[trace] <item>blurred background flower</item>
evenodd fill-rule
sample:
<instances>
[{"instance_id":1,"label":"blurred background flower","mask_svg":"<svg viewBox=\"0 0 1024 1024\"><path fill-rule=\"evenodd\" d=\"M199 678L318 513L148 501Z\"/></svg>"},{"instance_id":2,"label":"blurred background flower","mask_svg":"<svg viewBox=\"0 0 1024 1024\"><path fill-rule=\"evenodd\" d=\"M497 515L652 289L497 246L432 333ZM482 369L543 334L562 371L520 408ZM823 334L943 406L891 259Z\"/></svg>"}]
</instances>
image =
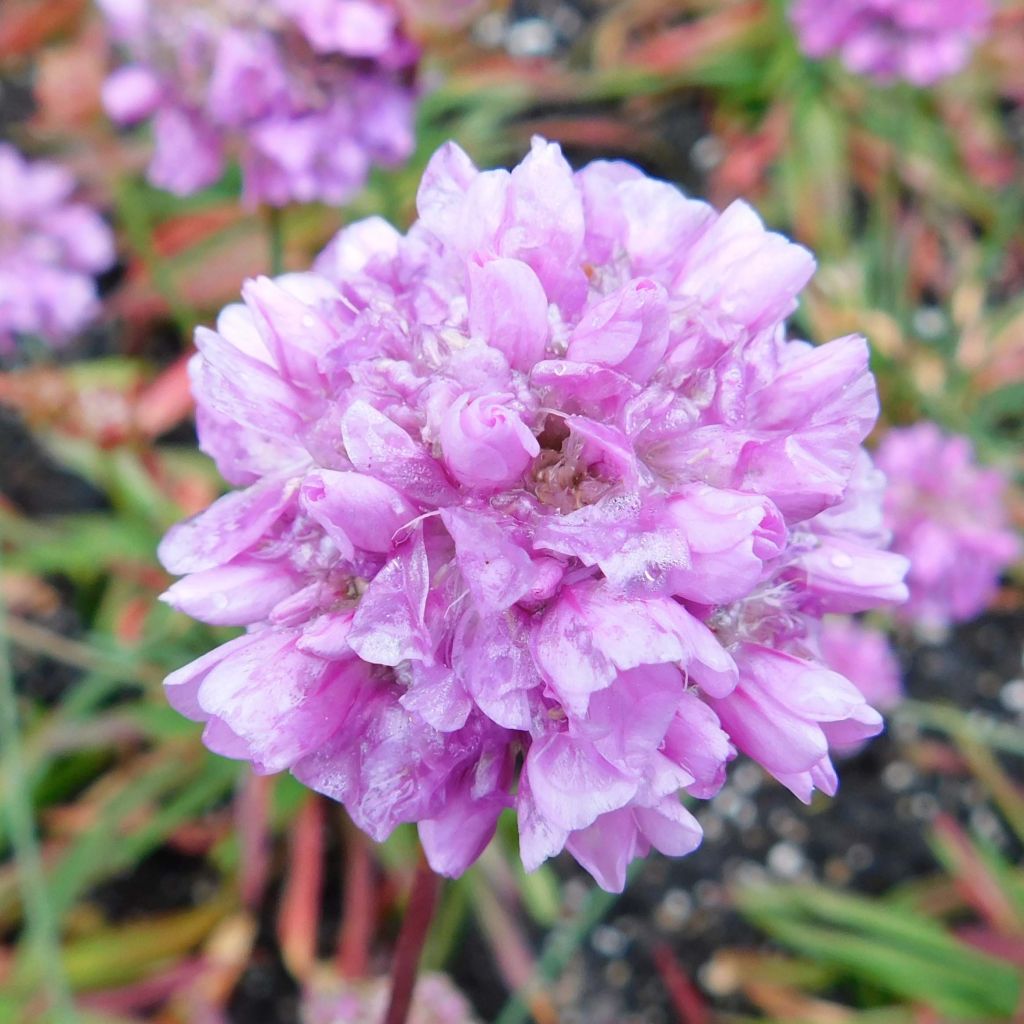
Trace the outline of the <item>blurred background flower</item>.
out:
<instances>
[{"instance_id":1,"label":"blurred background flower","mask_svg":"<svg viewBox=\"0 0 1024 1024\"><path fill-rule=\"evenodd\" d=\"M48 161L29 161L9 144L0 144L0 349L10 350L20 338L35 337L51 345L64 344L99 312L95 277L112 266L115 258L114 235L97 211L75 197L76 183L70 171Z\"/></svg>"},{"instance_id":2,"label":"blurred background flower","mask_svg":"<svg viewBox=\"0 0 1024 1024\"><path fill-rule=\"evenodd\" d=\"M148 173L153 184L182 196L212 185L224 174L228 153L241 162L245 203L280 206L292 201L343 203L358 193L373 164L396 165L412 153L417 49L403 31L398 11L384 0L257 0L251 3L161 0L101 0L113 40L130 61L110 75L102 92L106 108L117 122L129 125L152 117L155 149Z\"/></svg>"},{"instance_id":3,"label":"blurred background flower","mask_svg":"<svg viewBox=\"0 0 1024 1024\"><path fill-rule=\"evenodd\" d=\"M837 55L851 72L872 76L884 84L901 78L918 86L927 86L962 69L970 58L974 47L989 27L991 11L987 0L803 0L796 0L792 9L793 22L801 48L808 56L816 58Z\"/></svg>"}]
</instances>

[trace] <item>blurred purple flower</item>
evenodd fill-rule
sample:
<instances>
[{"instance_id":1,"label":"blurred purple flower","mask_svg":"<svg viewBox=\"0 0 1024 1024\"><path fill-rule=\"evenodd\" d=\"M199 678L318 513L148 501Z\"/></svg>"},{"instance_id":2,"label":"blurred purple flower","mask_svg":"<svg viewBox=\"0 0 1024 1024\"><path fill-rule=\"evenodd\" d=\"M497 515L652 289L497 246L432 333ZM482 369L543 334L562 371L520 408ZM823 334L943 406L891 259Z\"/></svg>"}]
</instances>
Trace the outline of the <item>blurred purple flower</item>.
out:
<instances>
[{"instance_id":1,"label":"blurred purple flower","mask_svg":"<svg viewBox=\"0 0 1024 1024\"><path fill-rule=\"evenodd\" d=\"M20 335L34 335L55 346L66 342L99 311L94 276L109 268L116 258L112 231L94 209L72 198L77 183L68 170L45 161L29 162L11 146L0 142L0 352L9 352Z\"/></svg>"},{"instance_id":2,"label":"blurred purple flower","mask_svg":"<svg viewBox=\"0 0 1024 1024\"><path fill-rule=\"evenodd\" d=\"M301 1024L373 1024L384 1020L390 995L391 983L387 978L351 981L340 981L327 976L314 982L313 986L301 997ZM474 1024L476 1019L468 1002L445 975L424 972L417 980L407 1024Z\"/></svg>"},{"instance_id":3,"label":"blurred purple flower","mask_svg":"<svg viewBox=\"0 0 1024 1024\"><path fill-rule=\"evenodd\" d=\"M828 746L874 735L882 723L853 685L814 658L819 619L827 611L855 612L905 598L905 560L884 551L880 481L861 445L877 415L877 399L864 339L851 336L818 348L786 338L783 324L814 267L809 252L770 232L742 202L721 213L624 163L595 162L574 175L557 146L539 140L515 170L479 172L457 145L443 146L424 172L417 222L405 236L375 217L340 232L311 273L251 281L212 331L200 329L192 369L202 445L238 490L169 533L160 550L165 566L184 577L164 595L169 604L208 623L248 626L248 632L169 677L169 699L184 714L206 722L207 745L267 772L289 769L306 784L343 802L358 825L379 840L401 822L416 822L433 868L456 876L480 854L506 806L517 812L523 861L530 870L565 847L608 889L622 889L628 863L652 848L679 856L698 846L702 832L678 792L708 799L721 786L736 747L756 758L803 799L837 786Z\"/></svg>"},{"instance_id":4,"label":"blurred purple flower","mask_svg":"<svg viewBox=\"0 0 1024 1024\"><path fill-rule=\"evenodd\" d=\"M830 617L823 622L819 640L822 659L833 670L843 675L856 685L867 702L882 710L887 710L899 703L903 696L901 669L885 633L862 624L850 617Z\"/></svg>"},{"instance_id":5,"label":"blurred purple flower","mask_svg":"<svg viewBox=\"0 0 1024 1024\"><path fill-rule=\"evenodd\" d=\"M893 548L908 558L911 566L907 579L910 597L897 615L933 630L970 619L983 612L996 594L1000 573L1021 555L1020 540L1009 527L1005 495L1007 480L998 470L978 467L968 438L944 435L935 423L925 422L908 428L889 430L878 449L878 463L889 479L884 508L886 521L893 531Z\"/></svg>"},{"instance_id":6,"label":"blurred purple flower","mask_svg":"<svg viewBox=\"0 0 1024 1024\"><path fill-rule=\"evenodd\" d=\"M975 45L983 38L988 28L991 11L987 0L794 0L791 16L802 52L815 59L837 54L849 71L870 76L885 84L900 78L919 86L927 86L962 69L968 61Z\"/></svg>"},{"instance_id":7,"label":"blurred purple flower","mask_svg":"<svg viewBox=\"0 0 1024 1024\"><path fill-rule=\"evenodd\" d=\"M177 194L189 194L212 184L221 176L229 153L241 161L245 202L284 205L292 201L346 202L363 186L372 164L398 165L412 153L417 50L403 31L396 9L386 0L251 0L99 0L115 40L131 61L111 75L104 88L104 102L112 118L126 125L152 117L156 149L148 173L153 184Z\"/></svg>"}]
</instances>

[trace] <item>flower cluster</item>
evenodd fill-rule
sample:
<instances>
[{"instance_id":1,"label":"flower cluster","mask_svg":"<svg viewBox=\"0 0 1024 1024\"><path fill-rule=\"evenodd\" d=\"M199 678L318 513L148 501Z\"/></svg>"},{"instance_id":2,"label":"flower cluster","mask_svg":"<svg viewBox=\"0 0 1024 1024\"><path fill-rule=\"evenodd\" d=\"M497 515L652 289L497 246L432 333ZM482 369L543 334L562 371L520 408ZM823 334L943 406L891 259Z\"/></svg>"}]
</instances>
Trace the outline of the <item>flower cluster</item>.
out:
<instances>
[{"instance_id":1,"label":"flower cluster","mask_svg":"<svg viewBox=\"0 0 1024 1024\"><path fill-rule=\"evenodd\" d=\"M962 69L969 59L974 47L984 36L989 23L990 11L987 0L795 0L791 13L801 49L813 59L837 54L850 71L870 76L886 84L900 78L919 86L927 86Z\"/></svg>"},{"instance_id":2,"label":"flower cluster","mask_svg":"<svg viewBox=\"0 0 1024 1024\"><path fill-rule=\"evenodd\" d=\"M152 117L156 149L148 173L153 184L178 194L190 194L219 179L229 152L241 160L246 202L284 205L291 201L344 202L361 188L372 164L396 165L413 151L414 73L418 52L404 33L398 12L388 0L99 0L115 40L133 61L112 74L104 87L104 102L112 118L127 125Z\"/></svg>"},{"instance_id":3,"label":"flower cluster","mask_svg":"<svg viewBox=\"0 0 1024 1024\"><path fill-rule=\"evenodd\" d=\"M995 594L1001 572L1021 555L1020 539L1008 527L1005 497L1007 481L999 470L978 467L968 438L944 435L935 423L924 422L911 427L888 431L878 450L878 463L890 479L884 502L885 520L893 532L893 548L909 558L909 599L897 614L928 629L938 629L973 618L985 610Z\"/></svg>"},{"instance_id":4,"label":"flower cluster","mask_svg":"<svg viewBox=\"0 0 1024 1024\"><path fill-rule=\"evenodd\" d=\"M595 162L574 174L556 145L537 140L515 169L480 172L454 143L433 156L418 194L419 220L404 237L377 217L344 229L309 273L251 281L212 331L199 329L192 372L202 446L237 490L169 533L159 551L168 570L185 576L164 595L172 606L211 624L248 626L247 632L168 677L168 698L182 713L204 722L207 745L269 773L289 768L301 782L344 803L357 825L379 840L401 822L415 822L434 870L458 875L481 853L505 807L516 809L522 860L530 870L565 847L608 889L621 889L629 862L652 848L679 856L699 845L701 830L678 796L711 797L738 747L802 798L837 787L829 743L848 745L879 731L882 721L853 685L816 658L819 621L826 612L854 613L905 597L905 560L884 550L880 475L861 446L877 415L865 340L850 336L819 347L786 339L784 323L814 267L809 252L766 230L750 207L738 202L721 214L625 163Z\"/></svg>"},{"instance_id":5,"label":"flower cluster","mask_svg":"<svg viewBox=\"0 0 1024 1024\"><path fill-rule=\"evenodd\" d=\"M77 182L65 168L44 161L29 162L12 146L0 143L0 352L10 351L19 336L34 335L54 346L65 342L94 316L98 308L94 276L110 267L115 259L114 236L96 210L72 198Z\"/></svg>"}]
</instances>

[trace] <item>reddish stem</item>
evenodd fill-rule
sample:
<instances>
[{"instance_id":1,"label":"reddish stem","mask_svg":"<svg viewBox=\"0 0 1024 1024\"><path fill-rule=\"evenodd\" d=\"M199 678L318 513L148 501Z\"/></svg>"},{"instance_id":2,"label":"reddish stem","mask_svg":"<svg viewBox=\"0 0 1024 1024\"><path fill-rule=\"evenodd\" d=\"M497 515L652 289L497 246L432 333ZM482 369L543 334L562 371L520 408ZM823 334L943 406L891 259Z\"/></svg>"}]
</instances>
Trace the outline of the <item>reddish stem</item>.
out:
<instances>
[{"instance_id":1,"label":"reddish stem","mask_svg":"<svg viewBox=\"0 0 1024 1024\"><path fill-rule=\"evenodd\" d=\"M708 1011L697 989L688 977L668 945L661 943L653 951L655 964L667 991L680 1024L708 1024L709 1020Z\"/></svg>"},{"instance_id":2,"label":"reddish stem","mask_svg":"<svg viewBox=\"0 0 1024 1024\"><path fill-rule=\"evenodd\" d=\"M346 851L343 901L343 914L339 938L338 965L340 973L345 977L355 979L365 977L368 972L369 951L375 925L376 907L373 865L367 843L361 831L345 817Z\"/></svg>"},{"instance_id":3,"label":"reddish stem","mask_svg":"<svg viewBox=\"0 0 1024 1024\"><path fill-rule=\"evenodd\" d=\"M316 946L323 878L323 840L324 802L317 794L311 794L298 813L294 827L288 876L282 896L278 918L278 935L283 959L294 976L301 979L309 978L316 963Z\"/></svg>"},{"instance_id":4,"label":"reddish stem","mask_svg":"<svg viewBox=\"0 0 1024 1024\"><path fill-rule=\"evenodd\" d=\"M405 1024L410 1010L421 955L437 901L440 880L430 867L421 851L409 900L396 947L392 972L392 987L390 1001L384 1024Z\"/></svg>"}]
</instances>

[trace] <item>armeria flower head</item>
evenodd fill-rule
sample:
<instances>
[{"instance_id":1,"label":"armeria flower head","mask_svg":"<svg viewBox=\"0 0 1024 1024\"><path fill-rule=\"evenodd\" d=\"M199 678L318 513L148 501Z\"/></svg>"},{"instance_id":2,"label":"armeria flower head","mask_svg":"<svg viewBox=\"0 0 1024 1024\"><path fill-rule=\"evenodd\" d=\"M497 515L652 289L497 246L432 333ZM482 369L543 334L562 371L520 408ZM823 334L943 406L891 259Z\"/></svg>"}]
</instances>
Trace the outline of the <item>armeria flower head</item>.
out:
<instances>
[{"instance_id":1,"label":"armeria flower head","mask_svg":"<svg viewBox=\"0 0 1024 1024\"><path fill-rule=\"evenodd\" d=\"M722 214L625 163L596 162L574 174L556 145L537 140L515 169L480 172L454 143L433 156L418 195L419 220L405 236L375 217L344 229L308 273L251 281L212 331L200 329L192 369L202 447L238 489L166 536L160 554L171 572L187 575L165 595L170 604L209 623L246 626L248 631L168 678L171 703L205 725L208 746L268 772L290 769L303 783L343 802L358 825L379 840L401 822L416 822L433 868L456 876L480 854L505 807L518 814L522 861L530 870L565 847L608 889L621 889L628 863L651 849L683 855L700 843L700 827L678 796L711 797L739 747L802 797L837 786L828 745L872 736L882 723L855 687L816 658L818 619L827 612L853 613L904 597L905 560L883 551L879 482L861 445L878 412L864 339L849 336L818 348L786 338L783 323L814 267L809 253L764 227L751 208L738 202Z\"/></svg>"},{"instance_id":2,"label":"armeria flower head","mask_svg":"<svg viewBox=\"0 0 1024 1024\"><path fill-rule=\"evenodd\" d=\"M104 90L105 105L114 120L127 125L152 117L156 149L148 173L153 184L178 194L190 194L217 181L229 154L240 158L246 202L284 205L291 201L345 202L362 187L372 164L395 165L405 160L413 149L414 73L418 52L404 33L397 9L389 0L100 0L113 36L132 61L109 77Z\"/></svg>"},{"instance_id":3,"label":"armeria flower head","mask_svg":"<svg viewBox=\"0 0 1024 1024\"><path fill-rule=\"evenodd\" d=\"M114 235L95 209L74 199L76 181L67 169L46 161L29 162L9 144L0 143L0 352L10 351L19 336L35 336L55 346L66 342L99 311L94 276L110 267L115 259Z\"/></svg>"},{"instance_id":4,"label":"armeria flower head","mask_svg":"<svg viewBox=\"0 0 1024 1024\"><path fill-rule=\"evenodd\" d=\"M988 28L991 12L988 0L795 0L790 14L801 49L813 59L837 54L849 71L873 77L884 84L901 78L919 86L928 86L961 70L967 63L975 46L984 36Z\"/></svg>"},{"instance_id":5,"label":"armeria flower head","mask_svg":"<svg viewBox=\"0 0 1024 1024\"><path fill-rule=\"evenodd\" d=\"M909 600L898 612L900 617L934 630L973 618L985 610L996 593L1000 574L1022 554L1019 537L1009 528L1006 500L1007 480L998 469L979 467L970 441L964 437L944 435L936 423L924 422L908 428L889 430L878 449L878 462L890 480L884 504L886 521L893 531L893 548L909 558Z\"/></svg>"}]
</instances>

